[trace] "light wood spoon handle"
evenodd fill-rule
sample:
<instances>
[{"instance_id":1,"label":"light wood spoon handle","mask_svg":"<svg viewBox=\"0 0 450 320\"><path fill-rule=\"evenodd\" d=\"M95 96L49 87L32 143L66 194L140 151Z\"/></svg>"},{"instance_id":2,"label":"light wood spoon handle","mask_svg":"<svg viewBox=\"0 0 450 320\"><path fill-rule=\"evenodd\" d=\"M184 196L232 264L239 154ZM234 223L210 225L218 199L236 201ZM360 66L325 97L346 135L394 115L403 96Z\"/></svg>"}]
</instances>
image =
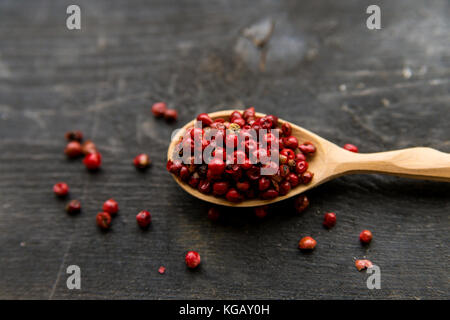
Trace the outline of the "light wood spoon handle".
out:
<instances>
[{"instance_id":1,"label":"light wood spoon handle","mask_svg":"<svg viewBox=\"0 0 450 320\"><path fill-rule=\"evenodd\" d=\"M432 148L422 147L415 147L406 149L384 152L365 154L361 154L344 151L339 154L339 159L337 159L336 170L341 174L364 173L381 173L420 179L434 180L450 182L450 154L441 152Z\"/></svg>"}]
</instances>

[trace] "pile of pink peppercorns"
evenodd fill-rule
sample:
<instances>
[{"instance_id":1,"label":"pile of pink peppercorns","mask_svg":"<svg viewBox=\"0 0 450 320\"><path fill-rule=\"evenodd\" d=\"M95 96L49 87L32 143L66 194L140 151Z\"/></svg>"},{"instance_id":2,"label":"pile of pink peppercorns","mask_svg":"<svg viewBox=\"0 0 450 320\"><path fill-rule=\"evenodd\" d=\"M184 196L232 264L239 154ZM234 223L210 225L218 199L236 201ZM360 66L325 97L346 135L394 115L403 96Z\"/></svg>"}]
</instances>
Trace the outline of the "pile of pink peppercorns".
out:
<instances>
[{"instance_id":1,"label":"pile of pink peppercorns","mask_svg":"<svg viewBox=\"0 0 450 320\"><path fill-rule=\"evenodd\" d=\"M224 197L231 202L239 202L253 198L271 199L288 194L290 190L301 184L309 184L313 178L314 174L308 170L308 159L313 156L316 150L315 146L310 142L299 143L298 139L292 135L292 129L290 123L283 123L280 127L277 116L271 115L257 118L254 107L250 107L243 112L234 111L229 115L229 119L211 119L207 113L197 115L197 121L201 123L201 127L194 127L187 129L175 148L173 158L167 162L167 170L183 181L204 194L211 194L218 197ZM271 167L273 171L272 175L262 175L262 169ZM211 160L206 161L202 153L210 150L212 156ZM193 156L196 148L200 149L200 159ZM182 156L187 161L172 160ZM210 137L210 131L214 131L214 137ZM263 163L262 158L270 160Z\"/></svg>"},{"instance_id":2,"label":"pile of pink peppercorns","mask_svg":"<svg viewBox=\"0 0 450 320\"><path fill-rule=\"evenodd\" d=\"M198 114L197 119L201 124L201 128L190 128L175 150L180 155L186 143L192 151L195 147L194 139L199 138L202 151L208 146L213 147L213 161L198 163L190 162L186 164L179 161L168 161L166 170L202 193L225 197L228 201L237 202L255 198L270 199L285 195L299 184L308 184L313 178L314 174L308 170L307 159L315 153L316 149L312 143L306 142L299 144L297 138L291 135L292 128L289 123L278 124L278 117L271 115L257 118L254 107L250 107L243 112L235 111L231 113L229 119L211 119L207 113ZM83 163L90 172L101 168L102 157L95 144L89 140L83 142L83 134L79 131L66 132L67 145L64 152L68 158L77 158L84 156ZM113 198L103 203L101 212L96 215L96 225L105 231L110 228L112 221L119 211L119 205ZM275 153L278 162L268 164L275 167L275 174L267 176L260 175L260 169L267 164L251 163L249 159L251 153L259 160L262 154L271 156L271 152ZM156 102L151 109L154 116L172 122L177 120L178 115L176 110L168 108L164 102ZM224 144L233 146L231 154L227 154L228 149L213 145L204 139L205 131L215 129L221 132ZM151 164L150 157L143 152L133 159L134 166L140 170L146 170ZM188 251L184 259L188 268L197 268L201 262L200 255L194 251ZM298 246L302 251L312 251L316 246L318 241L307 235L299 241ZM136 215L137 224L142 228L146 228L151 224L152 218L150 212L143 210ZM293 203L297 213L303 212L309 205L309 200L306 195L299 195ZM64 198L69 194L69 187L64 181L53 185L53 192L59 197ZM70 215L81 212L81 201L73 199L67 203L66 210ZM324 214L323 226L330 229L336 224L336 214L332 212ZM250 128L258 132L262 129L269 130L262 138L264 143L245 135ZM254 207L255 217L264 218L269 212L269 206ZM373 266L369 259L355 260L356 269L362 270ZM208 211L208 218L216 222L220 217L220 210L216 207L211 207ZM368 230L363 230L359 237L361 243L368 244L372 239L372 233ZM358 152L358 147L347 143L343 148L352 152ZM237 144L243 136L244 147L241 152ZM158 272L164 275L166 267L160 266ZM273 135L270 130L277 130L277 136ZM277 149L271 148L271 144L277 144ZM244 161L237 163L238 157Z\"/></svg>"}]
</instances>

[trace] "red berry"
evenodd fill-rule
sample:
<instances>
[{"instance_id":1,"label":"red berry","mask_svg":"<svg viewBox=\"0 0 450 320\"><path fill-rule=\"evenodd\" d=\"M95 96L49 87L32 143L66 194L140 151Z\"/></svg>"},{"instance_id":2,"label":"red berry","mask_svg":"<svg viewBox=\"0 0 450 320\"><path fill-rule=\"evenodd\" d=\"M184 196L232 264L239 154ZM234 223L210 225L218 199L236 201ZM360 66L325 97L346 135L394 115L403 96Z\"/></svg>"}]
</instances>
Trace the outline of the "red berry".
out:
<instances>
[{"instance_id":1,"label":"red berry","mask_svg":"<svg viewBox=\"0 0 450 320\"><path fill-rule=\"evenodd\" d=\"M298 140L297 138L293 136L291 136L283 138L283 144L285 148L288 148L294 150L298 147Z\"/></svg>"},{"instance_id":2,"label":"red berry","mask_svg":"<svg viewBox=\"0 0 450 320\"><path fill-rule=\"evenodd\" d=\"M258 182L258 187L259 191L263 191L269 188L271 183L271 182L268 178L264 177L261 177Z\"/></svg>"},{"instance_id":3,"label":"red berry","mask_svg":"<svg viewBox=\"0 0 450 320\"><path fill-rule=\"evenodd\" d=\"M198 115L196 119L201 122L202 122L203 126L212 126L210 125L214 122L213 121L209 116L207 113L202 113Z\"/></svg>"},{"instance_id":4,"label":"red berry","mask_svg":"<svg viewBox=\"0 0 450 320\"><path fill-rule=\"evenodd\" d=\"M279 193L280 195L284 195L288 194L291 189L291 185L290 182L285 180L279 186Z\"/></svg>"},{"instance_id":5,"label":"red berry","mask_svg":"<svg viewBox=\"0 0 450 320\"><path fill-rule=\"evenodd\" d=\"M306 161L306 158L304 154L302 153L297 153L295 156L295 160L296 162L301 161Z\"/></svg>"},{"instance_id":6,"label":"red berry","mask_svg":"<svg viewBox=\"0 0 450 320\"><path fill-rule=\"evenodd\" d=\"M172 109L167 109L164 114L164 116L165 120L169 122L173 122L177 120L178 116L178 114L176 110Z\"/></svg>"},{"instance_id":7,"label":"red berry","mask_svg":"<svg viewBox=\"0 0 450 320\"><path fill-rule=\"evenodd\" d=\"M277 198L276 197L280 194L274 189L268 189L261 194L261 198L266 200L271 199Z\"/></svg>"},{"instance_id":8,"label":"red berry","mask_svg":"<svg viewBox=\"0 0 450 320\"><path fill-rule=\"evenodd\" d=\"M236 182L236 188L240 191L245 192L249 190L250 188L250 183L247 181L243 181L241 182Z\"/></svg>"},{"instance_id":9,"label":"red berry","mask_svg":"<svg viewBox=\"0 0 450 320\"><path fill-rule=\"evenodd\" d=\"M336 214L332 212L331 212L324 214L324 218L323 225L327 228L332 228L336 223Z\"/></svg>"},{"instance_id":10,"label":"red berry","mask_svg":"<svg viewBox=\"0 0 450 320\"><path fill-rule=\"evenodd\" d=\"M61 183L57 183L53 186L53 190L56 195L60 197L63 197L67 195L69 191L69 188L67 184L63 182L59 182Z\"/></svg>"},{"instance_id":11,"label":"red berry","mask_svg":"<svg viewBox=\"0 0 450 320\"><path fill-rule=\"evenodd\" d=\"M255 115L255 109L254 107L250 107L244 111L243 116L244 119L248 120L249 117L254 117Z\"/></svg>"},{"instance_id":12,"label":"red berry","mask_svg":"<svg viewBox=\"0 0 450 320\"><path fill-rule=\"evenodd\" d=\"M149 226L151 222L151 216L150 212L146 211L141 211L137 214L136 219L137 223L140 227L145 228Z\"/></svg>"},{"instance_id":13,"label":"red berry","mask_svg":"<svg viewBox=\"0 0 450 320\"><path fill-rule=\"evenodd\" d=\"M189 181L188 180L190 176L190 173L188 168L187 167L183 165L180 170L179 172L179 176L181 180L185 181Z\"/></svg>"},{"instance_id":14,"label":"red berry","mask_svg":"<svg viewBox=\"0 0 450 320\"><path fill-rule=\"evenodd\" d=\"M111 223L111 217L109 213L105 212L101 212L97 214L96 218L96 222L98 226L102 229L107 229L110 227Z\"/></svg>"},{"instance_id":15,"label":"red berry","mask_svg":"<svg viewBox=\"0 0 450 320\"><path fill-rule=\"evenodd\" d=\"M351 152L358 153L358 149L355 145L351 144L345 144L343 148Z\"/></svg>"},{"instance_id":16,"label":"red berry","mask_svg":"<svg viewBox=\"0 0 450 320\"><path fill-rule=\"evenodd\" d=\"M236 118L234 119L233 119L232 123L239 125L240 128L244 127L245 123L245 119L241 118Z\"/></svg>"},{"instance_id":17,"label":"red berry","mask_svg":"<svg viewBox=\"0 0 450 320\"><path fill-rule=\"evenodd\" d=\"M220 214L219 210L215 207L211 207L208 211L208 218L213 221L217 221L219 219L220 215Z\"/></svg>"},{"instance_id":18,"label":"red berry","mask_svg":"<svg viewBox=\"0 0 450 320\"><path fill-rule=\"evenodd\" d=\"M295 201L294 205L297 212L298 213L300 213L304 211L309 205L309 200L306 195L299 195L295 200Z\"/></svg>"},{"instance_id":19,"label":"red berry","mask_svg":"<svg viewBox=\"0 0 450 320\"><path fill-rule=\"evenodd\" d=\"M81 144L77 141L72 141L68 143L64 151L65 154L70 158L74 158L79 156L82 155L82 148Z\"/></svg>"},{"instance_id":20,"label":"red berry","mask_svg":"<svg viewBox=\"0 0 450 320\"><path fill-rule=\"evenodd\" d=\"M68 141L76 141L81 142L83 140L83 136L82 132L77 130L78 131L72 131L66 132L65 137Z\"/></svg>"},{"instance_id":21,"label":"red berry","mask_svg":"<svg viewBox=\"0 0 450 320\"><path fill-rule=\"evenodd\" d=\"M259 206L254 208L255 215L259 218L264 218L268 213L268 206Z\"/></svg>"},{"instance_id":22,"label":"red berry","mask_svg":"<svg viewBox=\"0 0 450 320\"><path fill-rule=\"evenodd\" d=\"M151 110L154 116L157 117L163 117L167 109L167 105L163 102L157 102L153 104Z\"/></svg>"},{"instance_id":23,"label":"red berry","mask_svg":"<svg viewBox=\"0 0 450 320\"><path fill-rule=\"evenodd\" d=\"M66 209L67 213L72 214L73 214L77 213L81 211L81 205L80 201L76 200L72 200L66 205Z\"/></svg>"},{"instance_id":24,"label":"red berry","mask_svg":"<svg viewBox=\"0 0 450 320\"><path fill-rule=\"evenodd\" d=\"M315 153L316 149L314 145L313 144L309 142L306 142L299 146L300 151L304 154L311 154Z\"/></svg>"},{"instance_id":25,"label":"red berry","mask_svg":"<svg viewBox=\"0 0 450 320\"><path fill-rule=\"evenodd\" d=\"M200 264L201 260L200 256L197 252L193 251L188 251L185 257L185 259L186 265L190 268L195 268Z\"/></svg>"},{"instance_id":26,"label":"red berry","mask_svg":"<svg viewBox=\"0 0 450 320\"><path fill-rule=\"evenodd\" d=\"M288 161L289 160L294 159L296 156L293 150L291 149L285 148L280 151L280 155L282 155L286 157Z\"/></svg>"},{"instance_id":27,"label":"red berry","mask_svg":"<svg viewBox=\"0 0 450 320\"><path fill-rule=\"evenodd\" d=\"M96 153L97 151L95 144L91 141L89 139L82 144L82 152L86 155L87 155L91 153Z\"/></svg>"},{"instance_id":28,"label":"red berry","mask_svg":"<svg viewBox=\"0 0 450 320\"><path fill-rule=\"evenodd\" d=\"M224 172L226 165L223 160L218 158L213 158L208 165L208 170L210 170L212 175L217 176L219 176Z\"/></svg>"},{"instance_id":29,"label":"red berry","mask_svg":"<svg viewBox=\"0 0 450 320\"><path fill-rule=\"evenodd\" d=\"M281 128L283 135L287 137L290 136L291 136L292 130L292 128L290 124L286 122L284 123L283 124Z\"/></svg>"},{"instance_id":30,"label":"red berry","mask_svg":"<svg viewBox=\"0 0 450 320\"><path fill-rule=\"evenodd\" d=\"M88 170L97 170L101 165L102 158L100 153L97 152L93 153L87 154L83 160L84 165L85 165Z\"/></svg>"},{"instance_id":31,"label":"red berry","mask_svg":"<svg viewBox=\"0 0 450 320\"><path fill-rule=\"evenodd\" d=\"M158 270L158 271L160 274L164 274L166 269L164 266L160 266Z\"/></svg>"},{"instance_id":32,"label":"red berry","mask_svg":"<svg viewBox=\"0 0 450 320\"><path fill-rule=\"evenodd\" d=\"M118 204L114 199L110 199L106 201L105 201L102 208L103 211L108 213L111 215L115 215L118 211L119 209Z\"/></svg>"},{"instance_id":33,"label":"red berry","mask_svg":"<svg viewBox=\"0 0 450 320\"><path fill-rule=\"evenodd\" d=\"M228 182L222 181L218 182L215 182L213 185L213 194L219 196L219 195L223 195L227 193L229 186Z\"/></svg>"},{"instance_id":34,"label":"red berry","mask_svg":"<svg viewBox=\"0 0 450 320\"><path fill-rule=\"evenodd\" d=\"M150 166L151 162L150 157L146 154L143 153L138 155L134 158L133 162L136 168L140 169L144 169Z\"/></svg>"},{"instance_id":35,"label":"red berry","mask_svg":"<svg viewBox=\"0 0 450 320\"><path fill-rule=\"evenodd\" d=\"M209 194L211 191L211 185L210 181L206 180L200 180L198 184L197 188L201 193L205 194Z\"/></svg>"},{"instance_id":36,"label":"red berry","mask_svg":"<svg viewBox=\"0 0 450 320\"><path fill-rule=\"evenodd\" d=\"M298 175L294 173L290 173L287 177L286 180L290 182L291 186L292 187L296 187L299 183L299 179Z\"/></svg>"},{"instance_id":37,"label":"red berry","mask_svg":"<svg viewBox=\"0 0 450 320\"><path fill-rule=\"evenodd\" d=\"M295 170L297 174L301 174L307 170L308 168L308 163L305 161L298 161L295 166Z\"/></svg>"},{"instance_id":38,"label":"red berry","mask_svg":"<svg viewBox=\"0 0 450 320\"><path fill-rule=\"evenodd\" d=\"M308 184L313 178L314 174L312 172L308 171L305 172L301 174L301 179L303 183L304 184Z\"/></svg>"},{"instance_id":39,"label":"red berry","mask_svg":"<svg viewBox=\"0 0 450 320\"><path fill-rule=\"evenodd\" d=\"M226 194L226 199L231 202L239 202L243 200L243 198L241 194L235 189L234 188L230 188L228 192Z\"/></svg>"},{"instance_id":40,"label":"red berry","mask_svg":"<svg viewBox=\"0 0 450 320\"><path fill-rule=\"evenodd\" d=\"M369 268L373 266L372 262L369 260L363 259L365 260L357 260L355 261L355 265L358 271L360 271Z\"/></svg>"},{"instance_id":41,"label":"red berry","mask_svg":"<svg viewBox=\"0 0 450 320\"><path fill-rule=\"evenodd\" d=\"M312 237L306 236L308 237L305 237L300 240L298 245L299 249L304 250L313 250L315 247L317 243Z\"/></svg>"},{"instance_id":42,"label":"red berry","mask_svg":"<svg viewBox=\"0 0 450 320\"><path fill-rule=\"evenodd\" d=\"M364 244L366 244L370 243L373 237L371 231L367 230L363 230L360 234L359 239L360 237L360 241Z\"/></svg>"}]
</instances>

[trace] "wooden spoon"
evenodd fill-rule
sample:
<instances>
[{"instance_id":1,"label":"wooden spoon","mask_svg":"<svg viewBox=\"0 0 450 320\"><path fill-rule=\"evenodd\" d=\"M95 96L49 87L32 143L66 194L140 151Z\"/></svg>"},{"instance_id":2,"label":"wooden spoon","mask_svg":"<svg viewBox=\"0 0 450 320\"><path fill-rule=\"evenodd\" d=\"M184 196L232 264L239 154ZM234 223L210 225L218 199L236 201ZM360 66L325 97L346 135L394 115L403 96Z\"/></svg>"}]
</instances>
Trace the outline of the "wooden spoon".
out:
<instances>
[{"instance_id":1,"label":"wooden spoon","mask_svg":"<svg viewBox=\"0 0 450 320\"><path fill-rule=\"evenodd\" d=\"M251 207L265 205L280 201L300 194L325 182L346 174L380 173L412 178L450 182L450 154L441 152L431 148L423 147L418 147L386 152L363 154L350 152L305 129L290 123L292 127L292 135L298 138L300 144L306 141L312 142L316 147L315 155L309 160L309 170L314 173L313 181L306 185L300 185L294 188L286 195L270 200L253 199L244 201L240 203L232 203L223 198L219 198L212 195L205 195L187 184L174 177L175 181L187 192L200 199L219 205L238 207ZM195 119L187 124L174 136L168 149L168 158L170 161L175 146L187 128L194 126ZM224 110L208 114L213 120L219 118L228 119L233 110ZM279 126L288 121L279 119ZM262 117L266 114L256 113L256 117Z\"/></svg>"}]
</instances>

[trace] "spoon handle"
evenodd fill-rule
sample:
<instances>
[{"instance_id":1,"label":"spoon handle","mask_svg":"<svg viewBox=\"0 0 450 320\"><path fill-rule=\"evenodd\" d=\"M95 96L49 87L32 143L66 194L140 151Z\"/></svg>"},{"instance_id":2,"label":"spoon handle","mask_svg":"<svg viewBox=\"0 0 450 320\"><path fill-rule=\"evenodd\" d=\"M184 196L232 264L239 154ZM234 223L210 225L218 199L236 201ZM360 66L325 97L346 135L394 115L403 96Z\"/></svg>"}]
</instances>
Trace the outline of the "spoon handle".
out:
<instances>
[{"instance_id":1,"label":"spoon handle","mask_svg":"<svg viewBox=\"0 0 450 320\"><path fill-rule=\"evenodd\" d=\"M376 153L362 154L347 152L342 152L339 165L336 169L342 174L363 173L381 173L420 179L444 181L450 183L450 154L441 152L431 148L421 147Z\"/></svg>"}]
</instances>

